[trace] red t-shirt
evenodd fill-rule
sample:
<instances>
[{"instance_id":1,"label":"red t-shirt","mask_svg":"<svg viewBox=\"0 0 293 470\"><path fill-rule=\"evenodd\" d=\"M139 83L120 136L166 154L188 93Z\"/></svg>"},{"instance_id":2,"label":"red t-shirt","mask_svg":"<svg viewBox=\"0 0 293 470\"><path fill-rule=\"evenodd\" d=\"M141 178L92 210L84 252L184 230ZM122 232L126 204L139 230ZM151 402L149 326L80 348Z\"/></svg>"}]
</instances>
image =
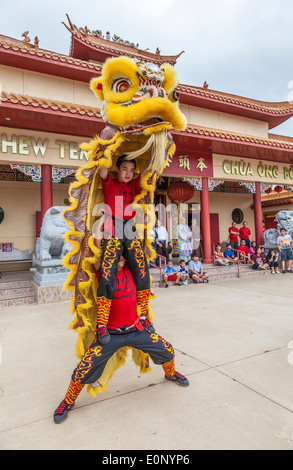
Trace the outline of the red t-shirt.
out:
<instances>
[{"instance_id":1,"label":"red t-shirt","mask_svg":"<svg viewBox=\"0 0 293 470\"><path fill-rule=\"evenodd\" d=\"M232 234L231 235L231 231L239 233L239 230L235 227L230 227L229 230L230 238L230 242L233 243L237 243L238 241L238 235Z\"/></svg>"},{"instance_id":2,"label":"red t-shirt","mask_svg":"<svg viewBox=\"0 0 293 470\"><path fill-rule=\"evenodd\" d=\"M116 329L123 326L132 326L137 318L136 301L136 288L131 271L126 264L122 269L118 271L116 279L116 289L111 304L111 308L107 328L110 329ZM98 281L100 280L100 269L96 273Z\"/></svg>"},{"instance_id":3,"label":"red t-shirt","mask_svg":"<svg viewBox=\"0 0 293 470\"><path fill-rule=\"evenodd\" d=\"M240 227L239 234L240 232L240 237L241 239L245 239L245 240L249 239L249 237L251 233L250 229L247 227L242 227L241 229Z\"/></svg>"},{"instance_id":4,"label":"red t-shirt","mask_svg":"<svg viewBox=\"0 0 293 470\"><path fill-rule=\"evenodd\" d=\"M114 179L108 173L108 177L106 181L102 180L102 184L104 195L104 199L105 205L109 206L111 210L111 214L106 208L106 214L123 220L129 220L134 217L135 213L131 208L126 206L131 205L136 195L140 194L141 190L140 183L140 176L132 180L128 183L121 182Z\"/></svg>"},{"instance_id":5,"label":"red t-shirt","mask_svg":"<svg viewBox=\"0 0 293 470\"><path fill-rule=\"evenodd\" d=\"M238 247L238 251L241 251L239 252L246 254L244 255L249 255L250 252L248 247L246 246L240 246Z\"/></svg>"}]
</instances>

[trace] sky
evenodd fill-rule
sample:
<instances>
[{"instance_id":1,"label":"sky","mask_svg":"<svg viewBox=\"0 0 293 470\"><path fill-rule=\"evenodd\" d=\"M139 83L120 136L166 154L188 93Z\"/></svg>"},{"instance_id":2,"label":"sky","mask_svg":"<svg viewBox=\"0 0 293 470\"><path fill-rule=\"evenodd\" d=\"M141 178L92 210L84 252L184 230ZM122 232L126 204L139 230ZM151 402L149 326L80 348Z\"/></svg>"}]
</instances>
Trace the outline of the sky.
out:
<instances>
[{"instance_id":1,"label":"sky","mask_svg":"<svg viewBox=\"0 0 293 470\"><path fill-rule=\"evenodd\" d=\"M149 49L152 53L159 47L162 55L175 55L184 50L175 67L181 84L200 86L206 81L210 89L268 102L281 102L293 100L293 0L122 0L52 0L45 2L34 0L1 0L0 34L22 40L22 33L28 30L32 41L36 35L39 39L39 47L68 55L70 47L70 34L61 22L67 23L66 12L70 17L72 22L78 26L107 31L131 42L138 43L141 49ZM293 118L271 132L293 136Z\"/></svg>"}]
</instances>

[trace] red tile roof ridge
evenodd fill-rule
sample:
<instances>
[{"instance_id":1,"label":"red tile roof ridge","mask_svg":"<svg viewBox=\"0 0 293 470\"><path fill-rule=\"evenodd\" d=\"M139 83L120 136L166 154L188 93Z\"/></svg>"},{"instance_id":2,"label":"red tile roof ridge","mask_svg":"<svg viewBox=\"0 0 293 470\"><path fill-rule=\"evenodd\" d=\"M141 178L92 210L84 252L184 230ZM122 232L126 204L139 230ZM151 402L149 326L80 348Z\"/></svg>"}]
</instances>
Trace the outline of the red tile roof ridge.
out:
<instances>
[{"instance_id":1,"label":"red tile roof ridge","mask_svg":"<svg viewBox=\"0 0 293 470\"><path fill-rule=\"evenodd\" d=\"M36 47L32 44L28 43L1 35L0 36L0 48L8 49L12 49L16 52L20 51L20 52L34 56L43 57L54 60L76 65L85 68L85 67L101 72L102 66L94 62L85 61L78 59L59 53L43 49Z\"/></svg>"},{"instance_id":2,"label":"red tile roof ridge","mask_svg":"<svg viewBox=\"0 0 293 470\"><path fill-rule=\"evenodd\" d=\"M274 193L262 195L262 200L265 201L275 200L278 199L293 198L293 194L292 191L287 190L289 191L284 191L280 193Z\"/></svg>"},{"instance_id":3,"label":"red tile roof ridge","mask_svg":"<svg viewBox=\"0 0 293 470\"><path fill-rule=\"evenodd\" d=\"M229 131L198 126L196 125L188 124L186 129L184 132L201 135L208 137L212 137L231 140L236 140L242 142L258 144L272 146L276 147L289 149L293 149L293 140L284 138L284 140L275 139L271 139L269 135L267 138L245 134Z\"/></svg>"},{"instance_id":4,"label":"red tile roof ridge","mask_svg":"<svg viewBox=\"0 0 293 470\"><path fill-rule=\"evenodd\" d=\"M293 112L293 105L289 102L267 102L253 99L218 91L208 89L196 86L190 85L179 84L177 87L178 91L186 92L195 95L199 95L209 99L221 101L241 106L248 107L255 109L264 111L268 113L281 114L289 112Z\"/></svg>"},{"instance_id":5,"label":"red tile roof ridge","mask_svg":"<svg viewBox=\"0 0 293 470\"><path fill-rule=\"evenodd\" d=\"M43 98L35 97L19 94L2 91L1 95L1 99L2 103L9 102L16 104L18 103L27 106L42 107L40 108L46 109L50 108L54 110L59 110L65 112L78 113L78 114L98 117L100 118L101 116L99 108L78 104L68 103L61 101Z\"/></svg>"},{"instance_id":6,"label":"red tile roof ridge","mask_svg":"<svg viewBox=\"0 0 293 470\"><path fill-rule=\"evenodd\" d=\"M115 48L115 42L111 42L111 45L104 45L97 43L98 42L90 39L91 38L86 38L81 34L73 33L77 37L87 44L102 50L120 55L124 55L133 58L142 59L146 60L161 64L168 62L175 65L177 58L185 51L183 51L178 54L174 56L165 56L152 53L137 48L133 48L133 51L129 51L118 48Z\"/></svg>"}]
</instances>

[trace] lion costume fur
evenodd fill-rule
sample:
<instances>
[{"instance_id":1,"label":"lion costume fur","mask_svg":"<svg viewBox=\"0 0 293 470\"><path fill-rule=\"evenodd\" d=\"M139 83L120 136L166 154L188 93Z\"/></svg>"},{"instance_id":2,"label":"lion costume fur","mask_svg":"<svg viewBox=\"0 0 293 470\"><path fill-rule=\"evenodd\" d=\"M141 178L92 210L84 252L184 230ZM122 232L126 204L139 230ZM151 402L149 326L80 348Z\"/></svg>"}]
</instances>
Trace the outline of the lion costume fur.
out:
<instances>
[{"instance_id":1,"label":"lion costume fur","mask_svg":"<svg viewBox=\"0 0 293 470\"><path fill-rule=\"evenodd\" d=\"M63 265L70 270L64 289L73 291L71 306L71 313L75 316L69 328L76 330L78 334L76 354L81 360L95 338L96 321L97 315L95 302L98 285L94 266L101 255L101 249L95 245L94 225L99 219L99 209L103 203L103 192L98 170L104 166L111 172L115 169L117 157L127 154L129 159L136 159L136 173L140 174L147 166L147 171L141 179L141 193L135 197L133 208L142 210L144 215L142 223L136 223L136 229L143 244L147 260L152 260L157 255L152 247L153 240L149 234L155 223L155 214L153 204L157 177L169 163L176 149L169 130L185 130L186 120L179 108L178 95L175 89L177 85L177 76L173 67L168 62L159 68L156 64L140 62L123 56L117 58L110 58L104 63L101 76L90 81L90 88L102 102L101 113L106 125L102 132L87 143L81 144L81 148L87 151L88 162L77 170L76 179L69 188L70 206L64 210L63 215L69 226L69 230L65 235L65 240L72 245L72 251L65 256ZM99 381L101 387L88 386L88 391L92 397L106 389L109 380L117 368L124 363L128 348L121 348L109 360ZM132 359L142 372L150 371L149 356L141 351L132 349ZM149 320L153 319L153 313L150 308ZM138 307L137 316L141 315Z\"/></svg>"}]
</instances>

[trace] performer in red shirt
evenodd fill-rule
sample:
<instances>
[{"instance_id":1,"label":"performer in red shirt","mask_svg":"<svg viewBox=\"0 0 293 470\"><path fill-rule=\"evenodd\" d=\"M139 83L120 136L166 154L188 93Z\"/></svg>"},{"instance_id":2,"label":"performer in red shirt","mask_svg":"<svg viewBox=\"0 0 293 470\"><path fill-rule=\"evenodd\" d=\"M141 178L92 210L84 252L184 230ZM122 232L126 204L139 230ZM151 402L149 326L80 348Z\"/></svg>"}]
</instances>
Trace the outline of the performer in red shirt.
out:
<instances>
[{"instance_id":1,"label":"performer in red shirt","mask_svg":"<svg viewBox=\"0 0 293 470\"><path fill-rule=\"evenodd\" d=\"M241 241L243 239L244 239L248 248L250 248L250 239L251 232L246 221L243 222L243 227L241 227L239 231Z\"/></svg>"},{"instance_id":2,"label":"performer in red shirt","mask_svg":"<svg viewBox=\"0 0 293 470\"><path fill-rule=\"evenodd\" d=\"M133 218L135 213L131 207L135 197L141 193L140 177L133 179L136 167L135 160L128 161L125 154L118 158L116 163L117 179L113 179L105 166L98 171L102 181L105 205L104 239L102 248L101 263L101 275L97 295L97 337L101 344L106 344L111 338L107 330L109 316L111 308L111 304L115 290L115 283L118 267L118 262L122 253L125 258L135 281L136 289L137 306L143 316L147 313L150 291L150 279L148 265L140 240L135 235ZM147 167L142 174L147 173Z\"/></svg>"},{"instance_id":3,"label":"performer in red shirt","mask_svg":"<svg viewBox=\"0 0 293 470\"><path fill-rule=\"evenodd\" d=\"M64 398L54 413L54 422L58 424L64 421L85 384L90 384L94 388L100 385L98 380L102 375L107 362L119 348L126 346L141 350L149 355L155 364L162 365L166 379L172 381L181 386L188 386L189 383L187 378L175 370L175 356L173 346L156 333L153 326L146 317L137 317L136 306L136 287L130 269L125 263L125 259L121 257L118 263L118 271L116 279L116 289L112 300L108 323L108 330L112 340L102 346L96 338L86 353L73 372L69 386ZM99 270L96 272L99 281L103 271Z\"/></svg>"}]
</instances>

